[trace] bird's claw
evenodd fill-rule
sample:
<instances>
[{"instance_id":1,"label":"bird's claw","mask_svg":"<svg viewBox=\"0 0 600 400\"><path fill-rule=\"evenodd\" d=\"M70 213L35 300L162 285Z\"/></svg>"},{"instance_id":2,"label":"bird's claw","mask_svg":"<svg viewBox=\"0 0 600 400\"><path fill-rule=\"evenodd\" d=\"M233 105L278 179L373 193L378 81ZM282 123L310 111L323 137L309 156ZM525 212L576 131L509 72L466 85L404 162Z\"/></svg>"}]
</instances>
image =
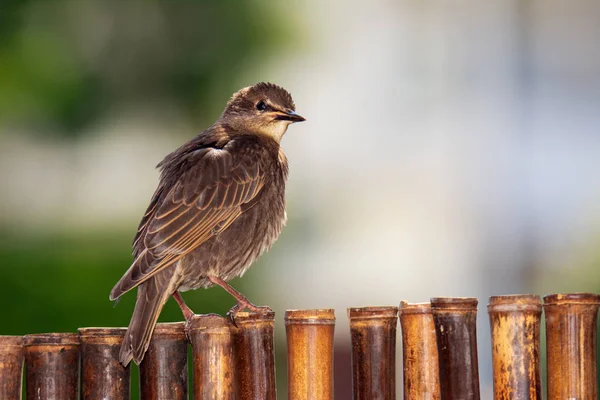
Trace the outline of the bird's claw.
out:
<instances>
[{"instance_id":1,"label":"bird's claw","mask_svg":"<svg viewBox=\"0 0 600 400\"><path fill-rule=\"evenodd\" d=\"M259 313L268 313L274 311L268 306L257 306L251 303L247 302L239 302L231 308L226 315L234 326L237 328L238 327L235 318L239 312L245 309L249 310L250 312Z\"/></svg>"}]
</instances>

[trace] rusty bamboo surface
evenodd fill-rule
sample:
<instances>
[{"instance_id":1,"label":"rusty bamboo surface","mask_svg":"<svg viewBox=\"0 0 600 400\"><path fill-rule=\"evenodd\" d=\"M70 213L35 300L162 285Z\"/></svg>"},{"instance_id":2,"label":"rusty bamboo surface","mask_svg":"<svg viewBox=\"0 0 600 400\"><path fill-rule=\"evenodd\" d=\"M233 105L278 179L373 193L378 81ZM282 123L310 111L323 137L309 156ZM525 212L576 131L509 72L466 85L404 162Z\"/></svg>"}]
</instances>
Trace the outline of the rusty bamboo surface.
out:
<instances>
[{"instance_id":1,"label":"rusty bamboo surface","mask_svg":"<svg viewBox=\"0 0 600 400\"><path fill-rule=\"evenodd\" d=\"M20 399L21 393L23 362L23 336L0 336L0 399Z\"/></svg>"},{"instance_id":2,"label":"rusty bamboo surface","mask_svg":"<svg viewBox=\"0 0 600 400\"><path fill-rule=\"evenodd\" d=\"M237 328L233 329L234 335L235 368L238 375L238 398L244 400L276 400L274 341L274 312L259 313L239 312L235 318Z\"/></svg>"},{"instance_id":3,"label":"rusty bamboo surface","mask_svg":"<svg viewBox=\"0 0 600 400\"><path fill-rule=\"evenodd\" d=\"M185 322L176 322L174 323L160 323L156 325L149 347L140 366L140 398L146 400L159 400L163 399L178 400L186 400L188 396L188 344L184 329Z\"/></svg>"},{"instance_id":4,"label":"rusty bamboo surface","mask_svg":"<svg viewBox=\"0 0 600 400\"><path fill-rule=\"evenodd\" d=\"M193 399L207 399L224 400L233 399L236 394L235 384L236 380L234 365L233 342L231 327L231 322L226 318L213 314L206 315L195 315L189 322L188 328L193 354L192 360L193 366Z\"/></svg>"},{"instance_id":5,"label":"rusty bamboo surface","mask_svg":"<svg viewBox=\"0 0 600 400\"><path fill-rule=\"evenodd\" d=\"M403 353L403 366L404 400L440 400L439 368L437 342L434 322L430 303L408 303L404 301L400 303L399 315L402 333Z\"/></svg>"},{"instance_id":6,"label":"rusty bamboo surface","mask_svg":"<svg viewBox=\"0 0 600 400\"><path fill-rule=\"evenodd\" d=\"M26 399L31 400L62 399L78 399L80 355L79 335L74 333L49 333L43 334L28 335L24 337L24 347Z\"/></svg>"},{"instance_id":7,"label":"rusty bamboo surface","mask_svg":"<svg viewBox=\"0 0 600 400\"><path fill-rule=\"evenodd\" d=\"M394 306L387 307L373 307L351 308L347 310L350 325L352 349L351 355L352 366L353 398L362 400L395 399L395 363L397 318L398 308Z\"/></svg>"},{"instance_id":8,"label":"rusty bamboo surface","mask_svg":"<svg viewBox=\"0 0 600 400\"><path fill-rule=\"evenodd\" d=\"M334 309L319 309L315 310L287 310L285 315L288 361L288 400L311 400L315 399L326 400L333 398L333 344L335 321Z\"/></svg>"},{"instance_id":9,"label":"rusty bamboo surface","mask_svg":"<svg viewBox=\"0 0 600 400\"><path fill-rule=\"evenodd\" d=\"M431 303L436 333L439 362L441 399L479 400L480 396L478 369L476 325L477 306L478 302L476 298L432 298Z\"/></svg>"},{"instance_id":10,"label":"rusty bamboo surface","mask_svg":"<svg viewBox=\"0 0 600 400\"><path fill-rule=\"evenodd\" d=\"M129 399L130 385L130 368L121 366L118 355L127 328L79 328L79 335L81 350L81 400L108 399Z\"/></svg>"},{"instance_id":11,"label":"rusty bamboo surface","mask_svg":"<svg viewBox=\"0 0 600 400\"><path fill-rule=\"evenodd\" d=\"M491 329L494 399L499 400L541 400L541 387L539 350L540 344L540 323L542 307L540 297L536 295L507 295L490 297L488 308Z\"/></svg>"},{"instance_id":12,"label":"rusty bamboo surface","mask_svg":"<svg viewBox=\"0 0 600 400\"><path fill-rule=\"evenodd\" d=\"M544 297L544 307L546 323L547 353L548 400L576 399L598 399L596 354L597 342L597 322L600 299L599 295L588 293L575 293L573 294L553 294Z\"/></svg>"}]
</instances>

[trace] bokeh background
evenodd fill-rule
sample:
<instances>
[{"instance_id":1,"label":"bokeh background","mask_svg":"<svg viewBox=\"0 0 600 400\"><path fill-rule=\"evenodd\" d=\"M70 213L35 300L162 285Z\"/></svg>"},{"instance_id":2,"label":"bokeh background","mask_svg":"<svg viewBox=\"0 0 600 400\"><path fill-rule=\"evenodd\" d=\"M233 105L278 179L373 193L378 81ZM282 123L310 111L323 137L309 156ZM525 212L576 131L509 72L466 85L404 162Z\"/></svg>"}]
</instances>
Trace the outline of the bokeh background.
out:
<instances>
[{"instance_id":1,"label":"bokeh background","mask_svg":"<svg viewBox=\"0 0 600 400\"><path fill-rule=\"evenodd\" d=\"M288 225L274 248L242 278L231 282L257 304L270 304L277 313L278 378L285 382L283 311L290 308L336 308L338 320L336 331L336 398L350 398L349 336L345 309L350 306L398 304L400 300L425 301L434 296L477 296L480 300L478 331L482 398L491 398L491 367L486 302L490 294L600 291L600 3L594 0L506 0L394 1L196 2L3 0L0 6L0 322L2 334L76 330L84 326L127 326L135 294L126 295L116 308L108 299L109 290L131 263L131 240L159 176L154 167L165 155L214 122L232 92L261 80L274 81L292 92L299 112L309 121L291 127L282 143L292 164L288 190ZM227 311L234 303L220 288L185 293L188 304L198 313ZM162 322L182 319L173 301L162 312ZM279 395L285 399L285 385L279 385Z\"/></svg>"}]
</instances>

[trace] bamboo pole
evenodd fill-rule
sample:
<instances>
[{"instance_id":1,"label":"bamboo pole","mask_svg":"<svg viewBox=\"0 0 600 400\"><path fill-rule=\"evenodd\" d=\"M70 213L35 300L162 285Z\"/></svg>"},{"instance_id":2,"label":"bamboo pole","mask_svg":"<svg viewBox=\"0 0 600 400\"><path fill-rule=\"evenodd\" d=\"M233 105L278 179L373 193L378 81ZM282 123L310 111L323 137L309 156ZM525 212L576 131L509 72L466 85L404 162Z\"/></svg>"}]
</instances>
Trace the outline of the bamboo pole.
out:
<instances>
[{"instance_id":1,"label":"bamboo pole","mask_svg":"<svg viewBox=\"0 0 600 400\"><path fill-rule=\"evenodd\" d=\"M285 316L288 359L288 400L327 400L333 398L333 341L335 321L334 310L330 309L322 309L318 310L287 310Z\"/></svg>"},{"instance_id":2,"label":"bamboo pole","mask_svg":"<svg viewBox=\"0 0 600 400\"><path fill-rule=\"evenodd\" d=\"M24 337L24 354L26 375L26 400L57 399L77 399L79 385L80 347L78 334L72 333L50 333L42 334L28 335Z\"/></svg>"},{"instance_id":3,"label":"bamboo pole","mask_svg":"<svg viewBox=\"0 0 600 400\"><path fill-rule=\"evenodd\" d=\"M23 353L23 340L22 336L0 336L0 399L20 399L22 387Z\"/></svg>"},{"instance_id":4,"label":"bamboo pole","mask_svg":"<svg viewBox=\"0 0 600 400\"><path fill-rule=\"evenodd\" d=\"M184 322L176 322L174 323L160 323L156 325L149 347L140 366L140 397L145 400L159 400L163 399L178 400L187 400L188 396L188 344L184 330Z\"/></svg>"},{"instance_id":5,"label":"bamboo pole","mask_svg":"<svg viewBox=\"0 0 600 400\"><path fill-rule=\"evenodd\" d=\"M546 320L548 395L548 400L579 399L598 399L597 380L597 362L596 358L597 340L597 327L598 311L600 304L600 295L588 293L575 293L573 294L553 294L544 297L544 308Z\"/></svg>"},{"instance_id":6,"label":"bamboo pole","mask_svg":"<svg viewBox=\"0 0 600 400\"><path fill-rule=\"evenodd\" d=\"M479 400L480 396L479 384L476 330L477 298L432 298L431 303L436 331L439 361L441 399Z\"/></svg>"},{"instance_id":7,"label":"bamboo pole","mask_svg":"<svg viewBox=\"0 0 600 400\"><path fill-rule=\"evenodd\" d=\"M358 400L395 399L395 370L396 332L398 307L364 307L362 308L351 308L347 310L350 323L351 338L352 346L353 398Z\"/></svg>"},{"instance_id":8,"label":"bamboo pole","mask_svg":"<svg viewBox=\"0 0 600 400\"><path fill-rule=\"evenodd\" d=\"M493 372L494 400L541 400L541 384L539 360L541 301L540 297L535 295L508 295L490 297L488 308L491 329Z\"/></svg>"},{"instance_id":9,"label":"bamboo pole","mask_svg":"<svg viewBox=\"0 0 600 400\"><path fill-rule=\"evenodd\" d=\"M129 399L130 385L130 368L121 366L118 356L126 328L82 328L78 329L81 349L81 400L108 399Z\"/></svg>"},{"instance_id":10,"label":"bamboo pole","mask_svg":"<svg viewBox=\"0 0 600 400\"><path fill-rule=\"evenodd\" d=\"M234 319L238 328L234 328L234 346L236 370L238 374L239 390L239 400L276 400L274 341L274 312L261 313L239 312Z\"/></svg>"},{"instance_id":11,"label":"bamboo pole","mask_svg":"<svg viewBox=\"0 0 600 400\"><path fill-rule=\"evenodd\" d=\"M434 321L430 303L416 303L410 304L404 301L400 303L399 314L402 331L403 355L404 400L421 400L425 399L440 400L439 368L437 342Z\"/></svg>"},{"instance_id":12,"label":"bamboo pole","mask_svg":"<svg viewBox=\"0 0 600 400\"><path fill-rule=\"evenodd\" d=\"M232 336L230 322L226 318L213 314L206 315L195 315L189 322L189 333L193 354L193 395L195 400L206 399L215 399L222 400L233 399L236 393L235 382L235 375Z\"/></svg>"}]
</instances>

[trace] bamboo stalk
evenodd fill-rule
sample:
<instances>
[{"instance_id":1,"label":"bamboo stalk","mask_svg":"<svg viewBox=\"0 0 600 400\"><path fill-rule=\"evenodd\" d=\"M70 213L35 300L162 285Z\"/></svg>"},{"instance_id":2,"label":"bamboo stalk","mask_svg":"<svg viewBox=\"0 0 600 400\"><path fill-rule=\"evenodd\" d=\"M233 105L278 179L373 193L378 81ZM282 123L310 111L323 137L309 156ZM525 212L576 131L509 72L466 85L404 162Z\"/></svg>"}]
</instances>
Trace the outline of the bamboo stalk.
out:
<instances>
[{"instance_id":1,"label":"bamboo stalk","mask_svg":"<svg viewBox=\"0 0 600 400\"><path fill-rule=\"evenodd\" d=\"M0 399L21 399L22 382L23 360L23 340L22 336L0 336Z\"/></svg>"},{"instance_id":2,"label":"bamboo stalk","mask_svg":"<svg viewBox=\"0 0 600 400\"><path fill-rule=\"evenodd\" d=\"M234 331L234 344L236 367L239 385L239 398L243 400L276 400L274 341L274 312L262 313L239 312L235 318L237 327Z\"/></svg>"},{"instance_id":3,"label":"bamboo stalk","mask_svg":"<svg viewBox=\"0 0 600 400\"><path fill-rule=\"evenodd\" d=\"M440 378L441 399L479 400L480 396L479 384L476 330L477 298L432 298L431 303L435 326L438 350Z\"/></svg>"},{"instance_id":4,"label":"bamboo stalk","mask_svg":"<svg viewBox=\"0 0 600 400\"><path fill-rule=\"evenodd\" d=\"M79 328L79 335L81 350L81 400L108 399L129 399L130 385L130 367L122 367L118 357L120 349L126 330L125 328Z\"/></svg>"},{"instance_id":5,"label":"bamboo stalk","mask_svg":"<svg viewBox=\"0 0 600 400\"><path fill-rule=\"evenodd\" d=\"M333 341L335 321L334 310L330 309L322 309L318 310L287 310L285 316L288 359L288 400L310 400L315 399L324 400L333 399Z\"/></svg>"},{"instance_id":6,"label":"bamboo stalk","mask_svg":"<svg viewBox=\"0 0 600 400\"><path fill-rule=\"evenodd\" d=\"M149 347L140 366L140 395L143 400L159 400L163 399L178 400L188 399L188 344L184 330L184 321L174 323L160 323L156 325Z\"/></svg>"},{"instance_id":7,"label":"bamboo stalk","mask_svg":"<svg viewBox=\"0 0 600 400\"><path fill-rule=\"evenodd\" d=\"M404 301L400 303L399 314L402 331L403 355L404 400L421 400L425 399L440 400L439 368L437 342L434 321L430 303L416 303L410 304Z\"/></svg>"},{"instance_id":8,"label":"bamboo stalk","mask_svg":"<svg viewBox=\"0 0 600 400\"><path fill-rule=\"evenodd\" d=\"M495 400L541 400L541 384L539 358L541 303L540 297L535 295L508 295L490 297L488 308L491 329L494 394Z\"/></svg>"},{"instance_id":9,"label":"bamboo stalk","mask_svg":"<svg viewBox=\"0 0 600 400\"><path fill-rule=\"evenodd\" d=\"M26 400L55 399L78 399L80 356L79 334L71 333L50 333L44 334L28 335L24 337L24 354L26 375Z\"/></svg>"},{"instance_id":10,"label":"bamboo stalk","mask_svg":"<svg viewBox=\"0 0 600 400\"><path fill-rule=\"evenodd\" d=\"M600 304L600 295L588 293L575 293L573 294L553 294L544 297L544 307L546 320L548 395L548 400L579 399L598 399L597 380L597 362L596 358L597 340L597 327L598 311Z\"/></svg>"},{"instance_id":11,"label":"bamboo stalk","mask_svg":"<svg viewBox=\"0 0 600 400\"><path fill-rule=\"evenodd\" d=\"M230 323L226 318L213 314L207 315L195 315L189 322L189 335L192 346L193 356L193 393L194 399L215 399L222 400L233 399L236 393L235 388L235 375L231 328Z\"/></svg>"},{"instance_id":12,"label":"bamboo stalk","mask_svg":"<svg viewBox=\"0 0 600 400\"><path fill-rule=\"evenodd\" d=\"M352 350L353 398L361 400L382 399L395 399L395 361L396 345L397 307L365 307L361 308L348 308L348 316L350 323Z\"/></svg>"}]
</instances>

